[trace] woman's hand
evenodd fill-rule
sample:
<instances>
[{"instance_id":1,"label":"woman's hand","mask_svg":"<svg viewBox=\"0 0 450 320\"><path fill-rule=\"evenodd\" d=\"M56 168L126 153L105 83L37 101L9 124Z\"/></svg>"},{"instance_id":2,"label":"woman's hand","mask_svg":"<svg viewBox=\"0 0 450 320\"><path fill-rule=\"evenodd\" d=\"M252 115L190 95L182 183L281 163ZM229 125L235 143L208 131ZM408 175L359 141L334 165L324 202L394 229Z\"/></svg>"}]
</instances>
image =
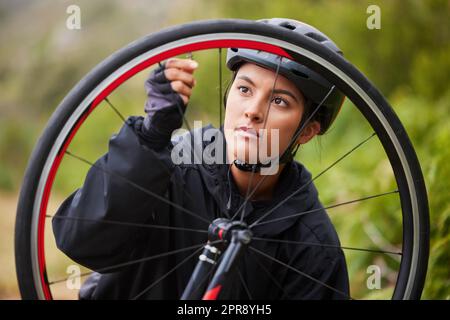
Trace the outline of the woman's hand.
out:
<instances>
[{"instance_id":1,"label":"woman's hand","mask_svg":"<svg viewBox=\"0 0 450 320\"><path fill-rule=\"evenodd\" d=\"M173 131L181 127L183 122L183 115L192 93L192 90L196 83L193 74L198 65L194 60L173 58L167 61L154 70L146 81L145 86L148 98L145 104L145 111L147 115L144 120L144 125L143 132L147 136L148 140L152 140L154 145L163 145L169 142Z\"/></svg>"},{"instance_id":2,"label":"woman's hand","mask_svg":"<svg viewBox=\"0 0 450 320\"><path fill-rule=\"evenodd\" d=\"M188 59L183 59L173 58L168 60L165 64L165 68L164 73L165 77L170 81L171 88L180 95L185 105L187 105L192 94L192 90L196 83L193 73L198 66L198 64L196 61Z\"/></svg>"}]
</instances>

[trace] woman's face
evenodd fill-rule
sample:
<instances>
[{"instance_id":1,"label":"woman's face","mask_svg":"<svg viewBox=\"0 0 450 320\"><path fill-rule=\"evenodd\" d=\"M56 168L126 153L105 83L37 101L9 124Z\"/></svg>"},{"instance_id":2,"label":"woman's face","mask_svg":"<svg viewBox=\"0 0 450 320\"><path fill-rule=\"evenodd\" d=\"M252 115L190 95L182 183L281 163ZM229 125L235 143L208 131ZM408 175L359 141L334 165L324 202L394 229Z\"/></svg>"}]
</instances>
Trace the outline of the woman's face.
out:
<instances>
[{"instance_id":1,"label":"woman's face","mask_svg":"<svg viewBox=\"0 0 450 320\"><path fill-rule=\"evenodd\" d=\"M262 159L260 149L268 147L262 154L266 154L271 157L281 155L288 146L299 124L304 112L304 96L291 81L279 74L276 81L269 112L267 117L269 101L276 75L274 71L264 68L252 63L245 63L240 67L230 88L226 104L226 111L224 123L225 135L227 143L227 152L229 160L232 161L237 158L250 163L254 163L254 150L258 150L258 161L265 162L266 159ZM320 129L320 125L314 121L297 140L297 143L304 143L310 140ZM272 154L273 144L278 144L278 150L273 151L277 154ZM262 133L265 126L267 135Z\"/></svg>"}]
</instances>

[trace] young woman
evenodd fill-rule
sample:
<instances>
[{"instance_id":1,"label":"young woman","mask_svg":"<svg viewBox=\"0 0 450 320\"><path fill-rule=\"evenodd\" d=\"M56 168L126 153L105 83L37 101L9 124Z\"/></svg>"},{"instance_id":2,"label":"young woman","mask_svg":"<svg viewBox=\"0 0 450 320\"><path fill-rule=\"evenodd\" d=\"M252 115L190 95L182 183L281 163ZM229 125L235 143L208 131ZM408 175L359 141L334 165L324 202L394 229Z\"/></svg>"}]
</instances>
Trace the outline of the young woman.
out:
<instances>
[{"instance_id":1,"label":"young woman","mask_svg":"<svg viewBox=\"0 0 450 320\"><path fill-rule=\"evenodd\" d=\"M149 260L144 258L205 243L207 235L199 232L136 227L130 224L143 224L207 230L209 223L219 217L241 219L249 225L258 221L252 229L253 237L301 242L305 244L253 240L250 246L287 264L290 268L249 250L221 293L221 298L244 299L347 299L349 291L348 278L344 254L339 247L339 240L330 220L320 202L310 174L303 165L293 160L297 148L319 134L323 134L333 121L343 101L343 95L317 73L294 61L257 51L245 49L228 49L227 65L233 73L233 80L225 95L226 109L223 129L226 145L224 162L211 164L174 164L171 153L179 142L171 141L171 133L182 125L181 111L185 110L195 84L194 72L198 65L195 61L184 59L170 59L154 71L146 82L148 98L145 107L146 117L130 117L117 135L111 137L108 153L99 159L89 172L82 187L72 194L60 207L53 222L53 229L58 247L75 261L95 271L83 286L79 296L84 299L179 299L198 260L194 258L185 260L193 251L183 251ZM313 27L297 21L275 18L261 22L282 26L308 36L339 53L339 49L328 37ZM280 168L268 176L262 172L267 166L260 157L250 162L250 150L258 149L265 128L268 146L275 138L279 150L275 157ZM281 218L311 209L315 212L286 219ZM63 219L57 217L85 218L90 221ZM139 263L125 264L136 259L145 259ZM112 224L107 221L125 222L123 225ZM248 190L255 190L247 201Z\"/></svg>"}]
</instances>

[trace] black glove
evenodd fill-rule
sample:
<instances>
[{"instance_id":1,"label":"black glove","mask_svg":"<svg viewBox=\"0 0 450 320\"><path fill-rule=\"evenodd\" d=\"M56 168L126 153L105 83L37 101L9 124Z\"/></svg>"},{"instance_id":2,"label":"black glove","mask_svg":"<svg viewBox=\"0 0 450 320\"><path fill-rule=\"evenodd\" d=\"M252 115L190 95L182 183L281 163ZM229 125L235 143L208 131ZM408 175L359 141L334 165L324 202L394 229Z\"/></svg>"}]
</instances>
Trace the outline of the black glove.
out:
<instances>
[{"instance_id":1,"label":"black glove","mask_svg":"<svg viewBox=\"0 0 450 320\"><path fill-rule=\"evenodd\" d=\"M167 145L170 141L173 131L181 127L183 122L183 117L186 107L180 95L172 89L170 82L166 77L164 73L165 68L165 64L162 64L152 72L145 83L145 88L148 96L145 107L146 116L142 128L142 132L147 140L155 147L159 148Z\"/></svg>"}]
</instances>

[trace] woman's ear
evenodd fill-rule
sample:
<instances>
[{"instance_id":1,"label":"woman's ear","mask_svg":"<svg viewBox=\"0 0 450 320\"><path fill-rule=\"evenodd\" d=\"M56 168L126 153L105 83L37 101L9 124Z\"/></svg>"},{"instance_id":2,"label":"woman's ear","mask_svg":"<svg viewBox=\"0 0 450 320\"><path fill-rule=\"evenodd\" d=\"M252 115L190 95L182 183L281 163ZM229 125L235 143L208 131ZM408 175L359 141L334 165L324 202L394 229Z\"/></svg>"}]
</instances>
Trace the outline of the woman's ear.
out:
<instances>
[{"instance_id":1,"label":"woman's ear","mask_svg":"<svg viewBox=\"0 0 450 320\"><path fill-rule=\"evenodd\" d=\"M297 143L300 144L304 144L308 142L315 136L320 132L321 126L319 122L318 121L315 121L311 122L305 127L303 131L297 139Z\"/></svg>"}]
</instances>

